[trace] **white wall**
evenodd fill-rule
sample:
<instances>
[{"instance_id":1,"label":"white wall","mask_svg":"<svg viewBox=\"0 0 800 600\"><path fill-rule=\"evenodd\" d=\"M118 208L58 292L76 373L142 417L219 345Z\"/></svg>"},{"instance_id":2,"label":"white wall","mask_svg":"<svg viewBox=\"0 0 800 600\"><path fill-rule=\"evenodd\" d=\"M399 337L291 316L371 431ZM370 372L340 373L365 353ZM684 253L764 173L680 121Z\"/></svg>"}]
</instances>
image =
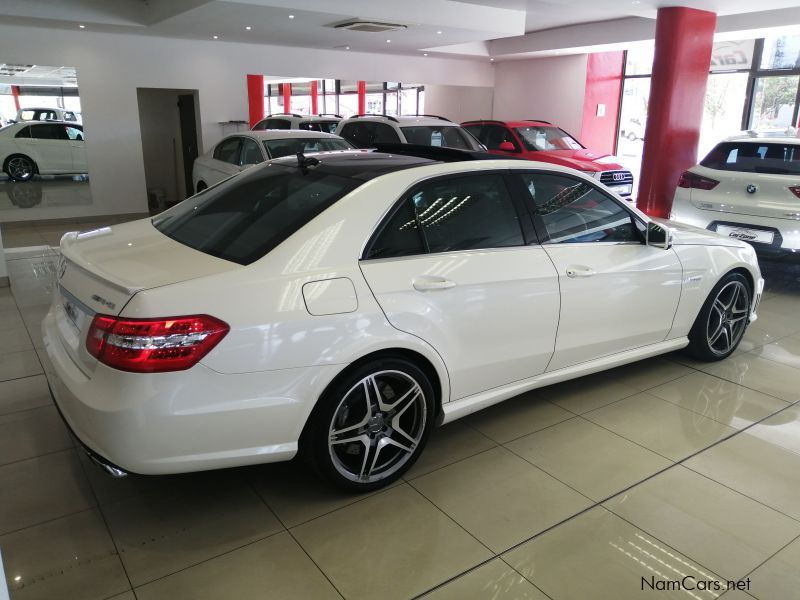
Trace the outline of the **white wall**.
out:
<instances>
[{"instance_id":1,"label":"white wall","mask_svg":"<svg viewBox=\"0 0 800 600\"><path fill-rule=\"evenodd\" d=\"M437 85L425 85L425 105L424 110L426 114L440 115L446 117L455 122L461 122L484 118L491 118L494 93L494 88L488 87Z\"/></svg>"},{"instance_id":2,"label":"white wall","mask_svg":"<svg viewBox=\"0 0 800 600\"><path fill-rule=\"evenodd\" d=\"M202 142L207 149L223 135L219 121L247 120L246 73L286 76L399 81L470 86L491 86L493 81L492 67L483 60L473 60L381 55L354 52L282 47L221 42L171 39L146 36L95 33L84 31L0 25L0 61L25 64L57 64L77 67L87 145L93 205L81 208L80 215L132 213L146 211L146 190L136 88L198 89ZM76 207L53 208L45 218L76 215ZM34 215L19 214L20 220Z\"/></svg>"},{"instance_id":3,"label":"white wall","mask_svg":"<svg viewBox=\"0 0 800 600\"><path fill-rule=\"evenodd\" d=\"M523 119L542 119L550 121L575 135L579 135L581 129L586 77L587 55L573 55L569 56L508 61L496 63L493 108L493 117L500 120Z\"/></svg>"}]
</instances>

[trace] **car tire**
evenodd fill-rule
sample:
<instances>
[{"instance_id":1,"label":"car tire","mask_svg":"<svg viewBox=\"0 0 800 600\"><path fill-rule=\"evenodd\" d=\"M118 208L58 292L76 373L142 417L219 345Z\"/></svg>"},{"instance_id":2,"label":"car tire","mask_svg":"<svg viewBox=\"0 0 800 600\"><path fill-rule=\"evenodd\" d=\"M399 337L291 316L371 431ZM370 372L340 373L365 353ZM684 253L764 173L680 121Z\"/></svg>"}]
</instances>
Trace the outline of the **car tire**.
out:
<instances>
[{"instance_id":1,"label":"car tire","mask_svg":"<svg viewBox=\"0 0 800 600\"><path fill-rule=\"evenodd\" d=\"M20 182L30 181L38 171L36 163L27 156L18 154L11 156L7 159L3 169L12 180Z\"/></svg>"},{"instance_id":2,"label":"car tire","mask_svg":"<svg viewBox=\"0 0 800 600\"><path fill-rule=\"evenodd\" d=\"M740 273L734 272L726 275L715 285L700 311L689 333L690 345L685 349L689 355L696 359L709 362L721 360L731 355L739 345L747 327L752 299L752 288L747 278Z\"/></svg>"},{"instance_id":3,"label":"car tire","mask_svg":"<svg viewBox=\"0 0 800 600\"><path fill-rule=\"evenodd\" d=\"M351 492L366 492L386 486L399 478L417 459L426 444L434 418L436 401L433 385L424 371L410 361L400 358L385 357L357 366L333 382L321 397L313 412L301 442L302 450L320 475L335 486Z\"/></svg>"},{"instance_id":4,"label":"car tire","mask_svg":"<svg viewBox=\"0 0 800 600\"><path fill-rule=\"evenodd\" d=\"M196 186L196 193L199 193L204 190L208 187L203 181L199 181Z\"/></svg>"}]
</instances>

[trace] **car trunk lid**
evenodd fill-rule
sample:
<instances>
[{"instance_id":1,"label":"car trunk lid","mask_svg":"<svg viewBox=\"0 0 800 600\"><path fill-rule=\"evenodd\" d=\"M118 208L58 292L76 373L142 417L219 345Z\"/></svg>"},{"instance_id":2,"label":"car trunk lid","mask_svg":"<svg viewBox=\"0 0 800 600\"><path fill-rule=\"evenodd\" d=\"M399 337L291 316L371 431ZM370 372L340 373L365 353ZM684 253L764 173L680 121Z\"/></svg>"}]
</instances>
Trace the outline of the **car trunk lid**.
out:
<instances>
[{"instance_id":1,"label":"car trunk lid","mask_svg":"<svg viewBox=\"0 0 800 600\"><path fill-rule=\"evenodd\" d=\"M167 237L154 228L148 219L81 233L69 233L61 241L61 257L57 271L57 288L54 294L54 308L60 340L73 360L89 376L97 360L87 352L85 343L91 322L96 314L119 315L131 298L139 291L212 275L241 267L237 264L196 251Z\"/></svg>"}]
</instances>

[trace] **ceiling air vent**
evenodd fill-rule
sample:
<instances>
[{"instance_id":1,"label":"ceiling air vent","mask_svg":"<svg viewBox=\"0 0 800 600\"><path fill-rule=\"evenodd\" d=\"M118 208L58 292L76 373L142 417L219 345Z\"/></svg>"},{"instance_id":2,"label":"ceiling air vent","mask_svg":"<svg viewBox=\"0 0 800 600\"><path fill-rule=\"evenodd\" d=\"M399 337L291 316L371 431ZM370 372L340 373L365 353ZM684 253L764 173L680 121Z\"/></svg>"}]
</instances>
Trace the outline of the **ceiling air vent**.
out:
<instances>
[{"instance_id":1,"label":"ceiling air vent","mask_svg":"<svg viewBox=\"0 0 800 600\"><path fill-rule=\"evenodd\" d=\"M377 22L373 21L355 20L348 20L343 22L333 23L327 26L338 29L345 29L353 31L375 33L394 31L407 28L407 26L401 24Z\"/></svg>"}]
</instances>

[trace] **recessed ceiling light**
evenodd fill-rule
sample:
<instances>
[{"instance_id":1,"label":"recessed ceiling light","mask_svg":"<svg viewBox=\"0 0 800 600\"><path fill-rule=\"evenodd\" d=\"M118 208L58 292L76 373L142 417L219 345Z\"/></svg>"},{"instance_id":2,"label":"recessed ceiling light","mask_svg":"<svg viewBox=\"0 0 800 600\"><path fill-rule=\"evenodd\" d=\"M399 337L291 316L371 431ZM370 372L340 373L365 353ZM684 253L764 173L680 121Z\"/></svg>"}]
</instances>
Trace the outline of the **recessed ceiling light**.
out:
<instances>
[{"instance_id":1,"label":"recessed ceiling light","mask_svg":"<svg viewBox=\"0 0 800 600\"><path fill-rule=\"evenodd\" d=\"M634 5L639 5L641 3L640 0L632 0L632 2L630 2Z\"/></svg>"},{"instance_id":2,"label":"recessed ceiling light","mask_svg":"<svg viewBox=\"0 0 800 600\"><path fill-rule=\"evenodd\" d=\"M442 31L441 30L437 30L436 34L437 33L438 34L442 34Z\"/></svg>"},{"instance_id":3,"label":"recessed ceiling light","mask_svg":"<svg viewBox=\"0 0 800 600\"><path fill-rule=\"evenodd\" d=\"M428 56L428 53L423 53L423 56Z\"/></svg>"},{"instance_id":4,"label":"recessed ceiling light","mask_svg":"<svg viewBox=\"0 0 800 600\"><path fill-rule=\"evenodd\" d=\"M251 26L247 26L244 28L248 31L252 30L252 27Z\"/></svg>"},{"instance_id":5,"label":"recessed ceiling light","mask_svg":"<svg viewBox=\"0 0 800 600\"><path fill-rule=\"evenodd\" d=\"M492 63L495 59L494 58L490 58L490 60Z\"/></svg>"},{"instance_id":6,"label":"recessed ceiling light","mask_svg":"<svg viewBox=\"0 0 800 600\"><path fill-rule=\"evenodd\" d=\"M79 26L80 29L85 29L85 25L82 24L80 25Z\"/></svg>"},{"instance_id":7,"label":"recessed ceiling light","mask_svg":"<svg viewBox=\"0 0 800 600\"><path fill-rule=\"evenodd\" d=\"M295 15L291 14L287 17L290 19L294 19L295 17Z\"/></svg>"},{"instance_id":8,"label":"recessed ceiling light","mask_svg":"<svg viewBox=\"0 0 800 600\"><path fill-rule=\"evenodd\" d=\"M347 50L350 50L350 46L345 46L346 51Z\"/></svg>"},{"instance_id":9,"label":"recessed ceiling light","mask_svg":"<svg viewBox=\"0 0 800 600\"><path fill-rule=\"evenodd\" d=\"M391 43L391 41L392 40L388 39L387 38L386 43Z\"/></svg>"},{"instance_id":10,"label":"recessed ceiling light","mask_svg":"<svg viewBox=\"0 0 800 600\"><path fill-rule=\"evenodd\" d=\"M215 35L214 34L213 39L216 40L218 39L218 35Z\"/></svg>"}]
</instances>

